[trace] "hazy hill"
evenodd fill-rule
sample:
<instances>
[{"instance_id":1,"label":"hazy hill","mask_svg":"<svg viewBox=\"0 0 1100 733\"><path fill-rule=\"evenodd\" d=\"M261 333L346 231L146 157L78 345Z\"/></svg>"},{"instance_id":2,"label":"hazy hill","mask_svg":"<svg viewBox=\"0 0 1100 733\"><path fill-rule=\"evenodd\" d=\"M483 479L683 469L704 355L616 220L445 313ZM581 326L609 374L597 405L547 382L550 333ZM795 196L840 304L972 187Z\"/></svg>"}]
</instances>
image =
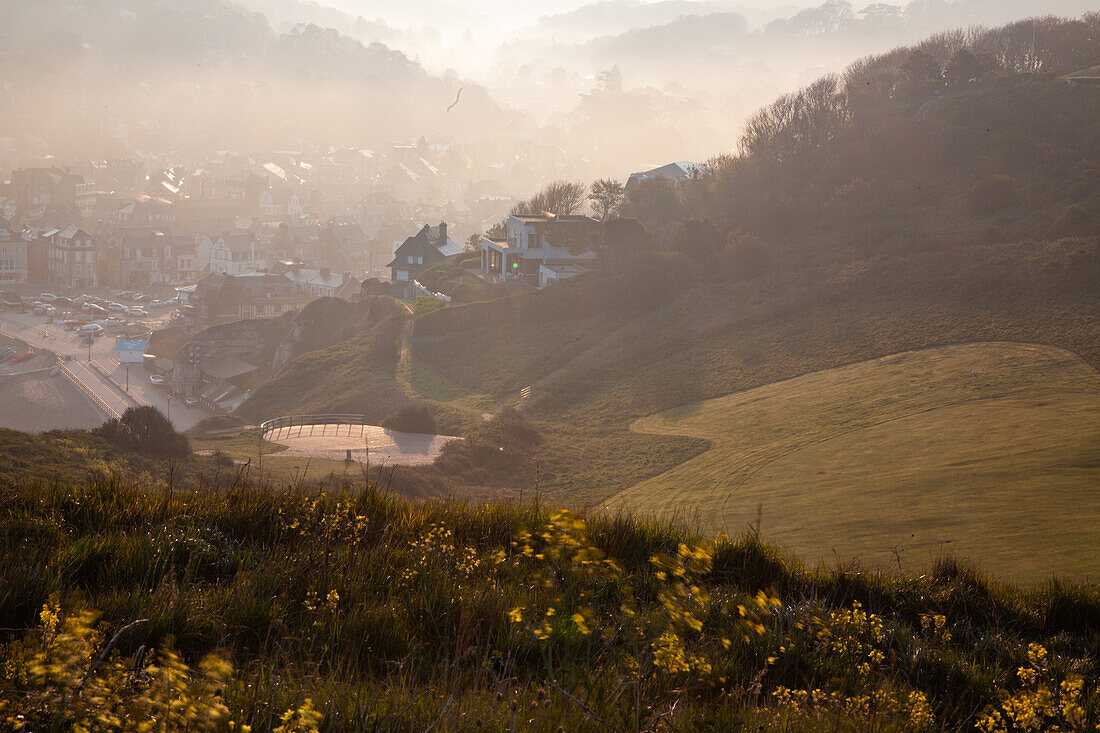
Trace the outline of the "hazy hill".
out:
<instances>
[{"instance_id":1,"label":"hazy hill","mask_svg":"<svg viewBox=\"0 0 1100 733\"><path fill-rule=\"evenodd\" d=\"M776 101L749 121L740 156L713 160L706 176L677 190L657 185L640 188L624 211L626 235L604 245L605 270L549 290L440 310L413 321L410 359L398 360L398 325L365 330L297 356L242 408L250 419L325 408L381 415L411 401L429 400L447 431L475 429L485 412L518 403L521 389L533 387L522 408L544 440L524 447L526 466L537 466L541 488L564 501L599 502L647 477L656 476L707 449L699 438L632 434L631 422L652 413L832 368L917 349L991 341L1032 343L1061 348L1096 368L1100 363L1096 334L1100 328L1100 200L1097 189L1100 131L1077 121L1100 117L1100 95L1093 87L1068 87L1056 75L1085 64L1095 52L1097 15L1078 21L1043 21L1037 76L1019 71L1030 53L1030 22L982 33L945 36L857 64L846 72ZM477 492L486 486L477 471L436 469L401 472L418 493L435 490ZM523 488L535 473L524 470L494 489Z\"/></svg>"},{"instance_id":2,"label":"hazy hill","mask_svg":"<svg viewBox=\"0 0 1100 733\"><path fill-rule=\"evenodd\" d=\"M677 192L659 187L638 192L633 210L650 233L622 252L606 252L612 271L506 304L495 302L446 309L415 322L412 388L446 410L513 402L522 387L534 386L526 411L539 419L549 438L539 452L544 488L587 501L607 498L605 491L662 471L701 449L698 441L639 437L625 432L633 419L656 411L820 370L918 348L993 340L1032 342L1061 347L1097 367L1100 207L1095 184L1100 146L1097 129L1077 123L1100 115L1100 96L1094 88L1065 86L1054 75L1086 63L1095 49L1095 15L1083 21L1042 23L1041 76L1018 73L1030 43L1030 23L971 36L945 37L858 64L844 75L780 100L751 121L740 157L713 161L711 174Z\"/></svg>"},{"instance_id":3,"label":"hazy hill","mask_svg":"<svg viewBox=\"0 0 1100 733\"><path fill-rule=\"evenodd\" d=\"M531 35L546 34L562 42L570 41L579 42L602 36L616 35L636 29L665 25L682 16L738 11L738 3L727 0L661 0L657 2L643 3L636 0L604 0L583 6L575 10L544 16L527 33Z\"/></svg>"},{"instance_id":4,"label":"hazy hill","mask_svg":"<svg viewBox=\"0 0 1100 733\"><path fill-rule=\"evenodd\" d=\"M81 3L5 3L0 9L0 32L6 52L0 56L0 75L5 81L0 119L5 129L26 135L30 131L50 143L54 155L107 156L136 146L154 150L221 149L251 150L293 145L305 139L321 144L350 145L429 134L492 133L495 124L504 129L515 120L497 106L480 86L434 77L403 54L377 43L368 44L310 23L284 32L274 31L264 16L220 0L197 0L180 4L143 0L123 4L107 0ZM466 86L464 100L471 103L442 116L459 86ZM76 115L86 121L78 130L68 123Z\"/></svg>"}]
</instances>

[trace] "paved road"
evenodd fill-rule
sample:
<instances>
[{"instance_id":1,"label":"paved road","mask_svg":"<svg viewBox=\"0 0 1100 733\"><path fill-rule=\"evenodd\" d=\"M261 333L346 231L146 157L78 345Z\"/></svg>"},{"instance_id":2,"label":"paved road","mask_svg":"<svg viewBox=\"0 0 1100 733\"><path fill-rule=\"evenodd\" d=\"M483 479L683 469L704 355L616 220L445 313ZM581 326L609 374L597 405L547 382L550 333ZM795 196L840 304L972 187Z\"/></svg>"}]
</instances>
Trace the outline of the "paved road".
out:
<instances>
[{"instance_id":1,"label":"paved road","mask_svg":"<svg viewBox=\"0 0 1100 733\"><path fill-rule=\"evenodd\" d=\"M128 379L126 367L118 363L114 354L115 339L108 333L94 339L89 349L74 332L66 331L61 324L50 324L40 315L7 313L0 314L0 332L20 339L37 349L45 349L61 356L73 357L66 364L75 375L109 406L120 414L130 406L153 405L168 415L175 428L183 432L211 414L203 408L186 406L181 399L169 397L167 391L148 382L148 374L141 365L130 365ZM168 316L147 321L151 327L161 326Z\"/></svg>"}]
</instances>

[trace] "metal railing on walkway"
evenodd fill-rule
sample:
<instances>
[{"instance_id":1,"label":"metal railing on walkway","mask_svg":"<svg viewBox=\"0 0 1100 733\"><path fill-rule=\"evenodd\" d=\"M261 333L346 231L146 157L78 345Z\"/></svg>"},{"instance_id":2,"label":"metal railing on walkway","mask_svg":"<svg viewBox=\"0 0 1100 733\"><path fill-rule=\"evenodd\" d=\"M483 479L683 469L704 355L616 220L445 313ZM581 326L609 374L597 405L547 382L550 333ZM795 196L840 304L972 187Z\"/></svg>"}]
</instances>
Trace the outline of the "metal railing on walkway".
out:
<instances>
[{"instance_id":1,"label":"metal railing on walkway","mask_svg":"<svg viewBox=\"0 0 1100 733\"><path fill-rule=\"evenodd\" d=\"M261 423L261 438L265 439L271 434L287 430L287 434L280 437L299 437L303 435L313 435L317 427L321 427L323 436L328 434L323 430L325 426L337 426L336 436L340 434L340 428L347 426L348 430L346 434L350 436L354 434L354 429L358 427L358 436L362 437L365 433L366 419L365 415L349 414L323 414L319 415L298 415L278 417ZM297 428L297 433L293 432L293 428Z\"/></svg>"},{"instance_id":2,"label":"metal railing on walkway","mask_svg":"<svg viewBox=\"0 0 1100 733\"><path fill-rule=\"evenodd\" d=\"M93 390L82 380L78 377L60 360L58 360L58 367L65 376L86 395L111 419L120 419L120 414L109 405Z\"/></svg>"}]
</instances>

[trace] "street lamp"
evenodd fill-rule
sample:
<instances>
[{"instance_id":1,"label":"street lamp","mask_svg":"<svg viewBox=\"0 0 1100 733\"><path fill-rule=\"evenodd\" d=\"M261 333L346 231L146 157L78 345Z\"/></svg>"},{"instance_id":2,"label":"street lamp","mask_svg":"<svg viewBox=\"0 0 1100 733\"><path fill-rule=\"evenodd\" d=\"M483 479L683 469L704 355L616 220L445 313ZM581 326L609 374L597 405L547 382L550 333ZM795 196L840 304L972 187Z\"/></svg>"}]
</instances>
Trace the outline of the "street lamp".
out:
<instances>
[{"instance_id":1,"label":"street lamp","mask_svg":"<svg viewBox=\"0 0 1100 733\"><path fill-rule=\"evenodd\" d=\"M170 409L172 396L170 392L167 396L167 412L166 417L170 422Z\"/></svg>"}]
</instances>

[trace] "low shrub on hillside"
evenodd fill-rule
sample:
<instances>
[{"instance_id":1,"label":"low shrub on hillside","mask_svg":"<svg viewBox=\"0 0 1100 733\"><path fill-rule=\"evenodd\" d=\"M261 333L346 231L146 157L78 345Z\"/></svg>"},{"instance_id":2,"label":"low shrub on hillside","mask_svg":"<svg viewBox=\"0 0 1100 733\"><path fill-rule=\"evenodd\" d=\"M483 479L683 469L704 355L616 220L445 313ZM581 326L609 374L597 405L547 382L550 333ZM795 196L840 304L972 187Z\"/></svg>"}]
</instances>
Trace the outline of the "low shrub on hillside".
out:
<instances>
[{"instance_id":1,"label":"low shrub on hillside","mask_svg":"<svg viewBox=\"0 0 1100 733\"><path fill-rule=\"evenodd\" d=\"M464 440L446 444L433 470L443 476L458 477L466 481L488 485L521 485L533 482L537 473L532 450L542 442L539 433L521 413L509 408L469 432Z\"/></svg>"},{"instance_id":2,"label":"low shrub on hillside","mask_svg":"<svg viewBox=\"0 0 1100 733\"><path fill-rule=\"evenodd\" d=\"M247 423L244 419L235 415L213 415L202 420L189 431L191 435L205 435L218 432L237 429L242 427Z\"/></svg>"},{"instance_id":3,"label":"low shrub on hillside","mask_svg":"<svg viewBox=\"0 0 1100 733\"><path fill-rule=\"evenodd\" d=\"M185 458L191 451L187 438L175 430L165 415L151 405L144 406L128 408L120 418L110 420L97 429L98 433L110 443L123 449L136 451L163 458Z\"/></svg>"},{"instance_id":4,"label":"low shrub on hillside","mask_svg":"<svg viewBox=\"0 0 1100 733\"><path fill-rule=\"evenodd\" d=\"M381 423L382 427L401 432L431 434L436 433L436 423L434 411L428 404L418 404L404 407L384 419Z\"/></svg>"},{"instance_id":5,"label":"low shrub on hillside","mask_svg":"<svg viewBox=\"0 0 1100 733\"><path fill-rule=\"evenodd\" d=\"M418 296L415 302L413 316L418 317L423 316L446 307L445 301L431 296Z\"/></svg>"}]
</instances>

